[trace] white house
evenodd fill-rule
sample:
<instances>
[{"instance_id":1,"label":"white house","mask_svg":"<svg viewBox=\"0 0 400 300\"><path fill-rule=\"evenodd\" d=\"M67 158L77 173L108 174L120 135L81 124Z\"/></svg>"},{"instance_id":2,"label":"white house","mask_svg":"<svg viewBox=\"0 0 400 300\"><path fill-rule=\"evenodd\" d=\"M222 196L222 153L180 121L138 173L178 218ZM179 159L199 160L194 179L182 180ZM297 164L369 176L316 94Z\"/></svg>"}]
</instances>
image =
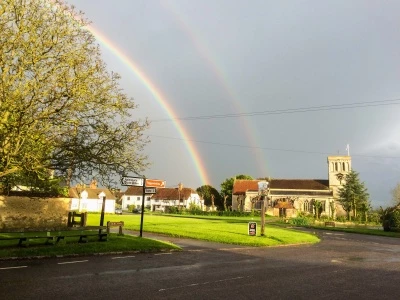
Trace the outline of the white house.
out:
<instances>
[{"instance_id":1,"label":"white house","mask_svg":"<svg viewBox=\"0 0 400 300\"><path fill-rule=\"evenodd\" d=\"M141 208L143 195L143 187L131 186L123 193L123 194L121 198L122 202L122 208L123 210L127 210L130 204L131 205L135 205L136 208L139 209ZM145 194L145 204L144 202L145 207L151 207L151 196L154 194Z\"/></svg>"},{"instance_id":2,"label":"white house","mask_svg":"<svg viewBox=\"0 0 400 300\"><path fill-rule=\"evenodd\" d=\"M174 206L180 208L190 208L191 204L198 206L202 211L204 208L204 200L200 198L196 191L190 188L165 188L161 189L158 189L155 194L151 197L151 211L164 211L168 207Z\"/></svg>"},{"instance_id":3,"label":"white house","mask_svg":"<svg viewBox=\"0 0 400 300\"><path fill-rule=\"evenodd\" d=\"M82 187L74 187L69 189L69 196L71 199L71 204L70 209L75 211L84 212L101 212L102 208L103 199L104 195L106 197L105 208L105 213L115 213L115 196L107 189L98 188L90 187Z\"/></svg>"}]
</instances>

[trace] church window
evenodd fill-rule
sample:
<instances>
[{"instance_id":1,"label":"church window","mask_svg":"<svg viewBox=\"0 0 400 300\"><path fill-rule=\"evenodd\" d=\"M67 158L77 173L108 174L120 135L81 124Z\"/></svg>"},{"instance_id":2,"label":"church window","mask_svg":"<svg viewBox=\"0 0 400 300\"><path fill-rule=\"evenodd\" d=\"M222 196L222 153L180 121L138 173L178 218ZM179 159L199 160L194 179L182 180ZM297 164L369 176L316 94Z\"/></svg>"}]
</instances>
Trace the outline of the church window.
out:
<instances>
[{"instance_id":1,"label":"church window","mask_svg":"<svg viewBox=\"0 0 400 300\"><path fill-rule=\"evenodd\" d=\"M338 164L339 163L335 162L335 171L338 171Z\"/></svg>"},{"instance_id":2,"label":"church window","mask_svg":"<svg viewBox=\"0 0 400 300\"><path fill-rule=\"evenodd\" d=\"M344 172L346 170L344 161L342 164L343 170Z\"/></svg>"},{"instance_id":3,"label":"church window","mask_svg":"<svg viewBox=\"0 0 400 300\"><path fill-rule=\"evenodd\" d=\"M309 212L310 210L310 204L308 200L307 199L304 203L304 210L305 212Z\"/></svg>"}]
</instances>

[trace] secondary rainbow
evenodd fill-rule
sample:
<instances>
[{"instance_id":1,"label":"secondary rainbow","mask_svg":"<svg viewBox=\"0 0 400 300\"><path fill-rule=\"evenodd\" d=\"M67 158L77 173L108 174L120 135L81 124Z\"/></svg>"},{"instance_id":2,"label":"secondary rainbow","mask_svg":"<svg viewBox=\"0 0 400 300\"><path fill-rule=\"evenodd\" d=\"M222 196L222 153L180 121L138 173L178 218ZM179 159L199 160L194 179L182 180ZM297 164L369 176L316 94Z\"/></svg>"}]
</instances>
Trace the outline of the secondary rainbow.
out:
<instances>
[{"instance_id":1,"label":"secondary rainbow","mask_svg":"<svg viewBox=\"0 0 400 300\"><path fill-rule=\"evenodd\" d=\"M207 64L218 81L221 87L225 92L238 113L244 112L243 106L239 100L229 82L225 73L215 57L212 53L205 40L201 39L201 35L197 32L195 30L178 6L170 2L161 2L161 6L167 11L174 16L174 19L180 28L191 41L197 52ZM256 165L260 173L259 176L264 176L268 174L267 169L267 165L262 154L258 141L261 139L257 136L258 130L252 128L251 124L247 118L242 116L242 122L246 137L251 147L254 151L255 157L257 162Z\"/></svg>"},{"instance_id":2,"label":"secondary rainbow","mask_svg":"<svg viewBox=\"0 0 400 300\"><path fill-rule=\"evenodd\" d=\"M106 37L100 32L92 26L86 26L87 29L96 37L97 41L107 48L123 62L141 81L144 85L151 93L155 99L166 112L170 118L174 120L174 125L184 141L187 149L198 173L202 184L210 184L211 182L204 167L200 156L198 152L190 142L190 137L186 130L179 122L171 106L158 88L154 85L150 79L137 65L133 60L126 55Z\"/></svg>"}]
</instances>

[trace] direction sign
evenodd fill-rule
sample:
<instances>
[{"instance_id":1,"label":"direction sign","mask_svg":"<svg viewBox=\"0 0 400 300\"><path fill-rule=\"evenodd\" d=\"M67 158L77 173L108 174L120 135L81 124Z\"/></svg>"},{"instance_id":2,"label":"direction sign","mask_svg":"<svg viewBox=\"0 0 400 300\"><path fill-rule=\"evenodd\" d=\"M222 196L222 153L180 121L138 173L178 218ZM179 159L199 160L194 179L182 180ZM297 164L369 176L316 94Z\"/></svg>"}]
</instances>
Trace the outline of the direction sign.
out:
<instances>
[{"instance_id":1,"label":"direction sign","mask_svg":"<svg viewBox=\"0 0 400 300\"><path fill-rule=\"evenodd\" d=\"M125 176L121 178L121 184L125 186L143 186L144 180L143 178L137 177L127 177Z\"/></svg>"},{"instance_id":2,"label":"direction sign","mask_svg":"<svg viewBox=\"0 0 400 300\"><path fill-rule=\"evenodd\" d=\"M156 188L145 188L145 193L148 194L155 194L156 192Z\"/></svg>"},{"instance_id":3,"label":"direction sign","mask_svg":"<svg viewBox=\"0 0 400 300\"><path fill-rule=\"evenodd\" d=\"M150 179L146 179L146 187L152 187L161 188L165 188L166 184L167 183L163 180Z\"/></svg>"}]
</instances>

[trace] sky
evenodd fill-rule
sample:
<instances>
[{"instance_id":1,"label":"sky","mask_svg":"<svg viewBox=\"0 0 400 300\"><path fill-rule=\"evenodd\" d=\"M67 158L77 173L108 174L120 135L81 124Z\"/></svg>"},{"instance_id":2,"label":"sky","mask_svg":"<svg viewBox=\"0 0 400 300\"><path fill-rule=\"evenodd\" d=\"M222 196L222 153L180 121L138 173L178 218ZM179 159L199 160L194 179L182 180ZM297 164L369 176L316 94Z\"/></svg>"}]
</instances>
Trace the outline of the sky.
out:
<instances>
[{"instance_id":1,"label":"sky","mask_svg":"<svg viewBox=\"0 0 400 300\"><path fill-rule=\"evenodd\" d=\"M121 87L139 106L132 114L135 119L149 118L151 126L146 132L151 142L145 149L151 165L144 175L149 178L166 180L167 187L176 187L179 182L194 189L208 183L220 191L220 184L227 178L240 174L250 175L255 178L264 177L296 179L328 179L327 155L346 155L346 144L350 145L353 169L358 172L369 192L371 203L375 207L391 205L391 190L399 183L400 159L400 36L399 1L297 0L288 1L246 0L160 1L150 0L66 0L83 12L92 23L90 29L96 37L108 69L121 75Z\"/></svg>"}]
</instances>

